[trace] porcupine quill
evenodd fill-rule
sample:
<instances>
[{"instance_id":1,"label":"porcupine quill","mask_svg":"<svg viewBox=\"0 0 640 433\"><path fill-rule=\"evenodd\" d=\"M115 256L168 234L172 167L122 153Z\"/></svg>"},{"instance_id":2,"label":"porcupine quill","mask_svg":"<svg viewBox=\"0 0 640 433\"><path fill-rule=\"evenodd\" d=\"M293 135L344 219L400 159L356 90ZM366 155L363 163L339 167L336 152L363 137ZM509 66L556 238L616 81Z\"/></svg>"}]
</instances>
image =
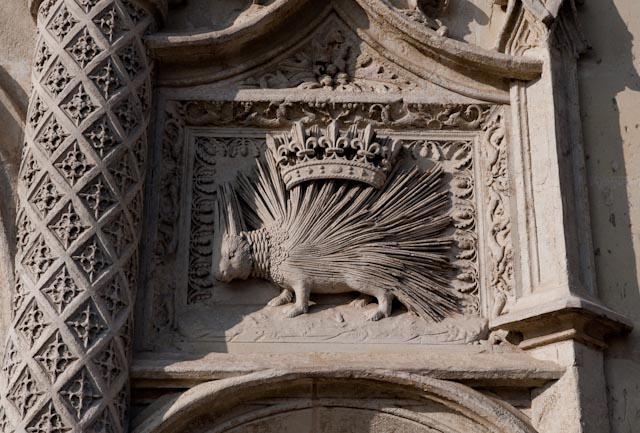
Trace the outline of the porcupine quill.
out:
<instances>
[{"instance_id":1,"label":"porcupine quill","mask_svg":"<svg viewBox=\"0 0 640 433\"><path fill-rule=\"evenodd\" d=\"M252 277L266 279L276 284L283 292L268 305L281 305L295 300L295 305L288 311L290 317L307 312L309 293L341 293L355 291L378 298L378 309L367 314L370 321L390 316L393 296L409 310L428 320L440 320L459 310L458 299L449 283L450 264L447 253L453 242L446 232L451 222L447 210L449 200L446 192L441 191L444 175L440 164L425 172L416 167L406 169L395 167L380 190L367 185L339 180L330 180L306 182L287 190L272 154L266 152L266 164L258 162L256 183L243 174L237 178L237 192L228 184L218 189L218 233L224 232L216 278L222 281ZM254 230L247 231L245 223Z\"/></svg>"}]
</instances>

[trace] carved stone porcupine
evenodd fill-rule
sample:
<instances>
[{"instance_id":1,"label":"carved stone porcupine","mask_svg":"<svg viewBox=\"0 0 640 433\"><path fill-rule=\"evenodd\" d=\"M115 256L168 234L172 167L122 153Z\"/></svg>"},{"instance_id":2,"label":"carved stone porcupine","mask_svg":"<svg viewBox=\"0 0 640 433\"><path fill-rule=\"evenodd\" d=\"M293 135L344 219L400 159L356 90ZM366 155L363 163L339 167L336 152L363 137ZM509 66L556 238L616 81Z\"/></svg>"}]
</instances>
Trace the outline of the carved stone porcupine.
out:
<instances>
[{"instance_id":1,"label":"carved stone porcupine","mask_svg":"<svg viewBox=\"0 0 640 433\"><path fill-rule=\"evenodd\" d=\"M220 247L215 253L213 271L217 281L228 282L237 279L257 278L271 281L283 291L267 305L278 306L295 302L287 311L289 318L308 312L310 293L327 294L356 292L376 298L379 307L366 313L367 320L378 320L391 315L394 296L409 310L428 320L441 320L459 310L459 301L449 282L451 269L447 253L451 246L451 237L446 234L451 221L447 209L449 201L447 193L442 191L444 174L441 166L437 165L426 172L416 167L406 169L397 167L391 171L381 188L346 180L327 179L304 182L287 189L274 156L266 151L266 164L259 162L256 182L243 175L238 176L236 189L227 183L218 189L218 240Z\"/></svg>"}]
</instances>

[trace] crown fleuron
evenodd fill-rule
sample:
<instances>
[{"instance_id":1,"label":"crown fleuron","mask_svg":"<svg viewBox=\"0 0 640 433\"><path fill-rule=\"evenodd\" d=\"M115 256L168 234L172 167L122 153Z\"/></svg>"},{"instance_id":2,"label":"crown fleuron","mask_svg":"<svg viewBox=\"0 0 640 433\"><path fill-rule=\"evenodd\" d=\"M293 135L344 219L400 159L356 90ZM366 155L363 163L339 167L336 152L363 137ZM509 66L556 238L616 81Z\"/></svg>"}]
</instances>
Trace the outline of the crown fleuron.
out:
<instances>
[{"instance_id":1,"label":"crown fleuron","mask_svg":"<svg viewBox=\"0 0 640 433\"><path fill-rule=\"evenodd\" d=\"M371 125L359 130L356 125L341 133L338 122L334 121L323 131L317 125L305 130L301 123L296 123L290 133L270 134L267 137L268 146L275 158L287 189L307 181L323 179L338 179L358 181L379 188L384 184L401 146L399 142L390 138L377 137Z\"/></svg>"}]
</instances>

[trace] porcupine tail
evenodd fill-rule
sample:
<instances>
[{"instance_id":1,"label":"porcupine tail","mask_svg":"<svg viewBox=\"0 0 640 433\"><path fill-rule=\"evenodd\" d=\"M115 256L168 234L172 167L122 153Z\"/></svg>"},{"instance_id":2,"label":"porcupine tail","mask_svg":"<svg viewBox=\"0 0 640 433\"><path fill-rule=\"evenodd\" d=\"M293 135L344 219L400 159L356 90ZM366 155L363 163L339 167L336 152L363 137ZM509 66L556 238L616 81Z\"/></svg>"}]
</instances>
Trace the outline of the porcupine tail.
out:
<instances>
[{"instance_id":1,"label":"porcupine tail","mask_svg":"<svg viewBox=\"0 0 640 433\"><path fill-rule=\"evenodd\" d=\"M415 167L410 169L396 168L380 190L359 183L335 180L302 183L287 191L273 157L267 151L265 164L259 162L257 183L244 176L239 177L239 195L246 205L244 214L251 228L273 227L286 231L288 258L281 266L308 270L317 278L333 278L337 272L348 276L363 287L374 286L389 290L410 310L428 320L440 320L458 310L458 299L450 285L451 266L447 254L453 241L447 233L451 221L448 214L449 196L442 189L444 174L441 166L437 165L427 172Z\"/></svg>"}]
</instances>

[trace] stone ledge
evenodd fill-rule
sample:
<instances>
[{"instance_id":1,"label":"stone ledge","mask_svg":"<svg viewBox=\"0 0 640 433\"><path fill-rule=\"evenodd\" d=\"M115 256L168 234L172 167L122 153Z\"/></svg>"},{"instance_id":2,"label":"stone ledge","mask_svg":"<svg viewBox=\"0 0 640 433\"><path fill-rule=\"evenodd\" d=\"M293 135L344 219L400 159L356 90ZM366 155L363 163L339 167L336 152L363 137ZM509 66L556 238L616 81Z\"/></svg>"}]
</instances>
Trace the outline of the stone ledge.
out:
<instances>
[{"instance_id":1,"label":"stone ledge","mask_svg":"<svg viewBox=\"0 0 640 433\"><path fill-rule=\"evenodd\" d=\"M627 318L609 309L598 302L574 296L570 296L531 307L520 309L515 309L502 316L492 319L489 327L493 330L500 329L520 333L522 337L519 348L526 350L560 341L573 339L598 348L607 348L607 339L617 335L624 335L630 332L633 326Z\"/></svg>"},{"instance_id":2,"label":"stone ledge","mask_svg":"<svg viewBox=\"0 0 640 433\"><path fill-rule=\"evenodd\" d=\"M175 355L140 354L134 359L131 374L134 388L176 388L189 387L208 381L240 376L269 369L287 367L302 371L315 368L338 368L357 371L366 371L378 369L385 369L417 374L433 378L461 382L475 386L492 385L526 387L536 387L560 378L566 370L554 363L535 359L524 353L490 353L463 354L454 352L437 354L340 354L318 353L271 354L258 353L251 356L219 353L210 354L188 360L180 359Z\"/></svg>"}]
</instances>

